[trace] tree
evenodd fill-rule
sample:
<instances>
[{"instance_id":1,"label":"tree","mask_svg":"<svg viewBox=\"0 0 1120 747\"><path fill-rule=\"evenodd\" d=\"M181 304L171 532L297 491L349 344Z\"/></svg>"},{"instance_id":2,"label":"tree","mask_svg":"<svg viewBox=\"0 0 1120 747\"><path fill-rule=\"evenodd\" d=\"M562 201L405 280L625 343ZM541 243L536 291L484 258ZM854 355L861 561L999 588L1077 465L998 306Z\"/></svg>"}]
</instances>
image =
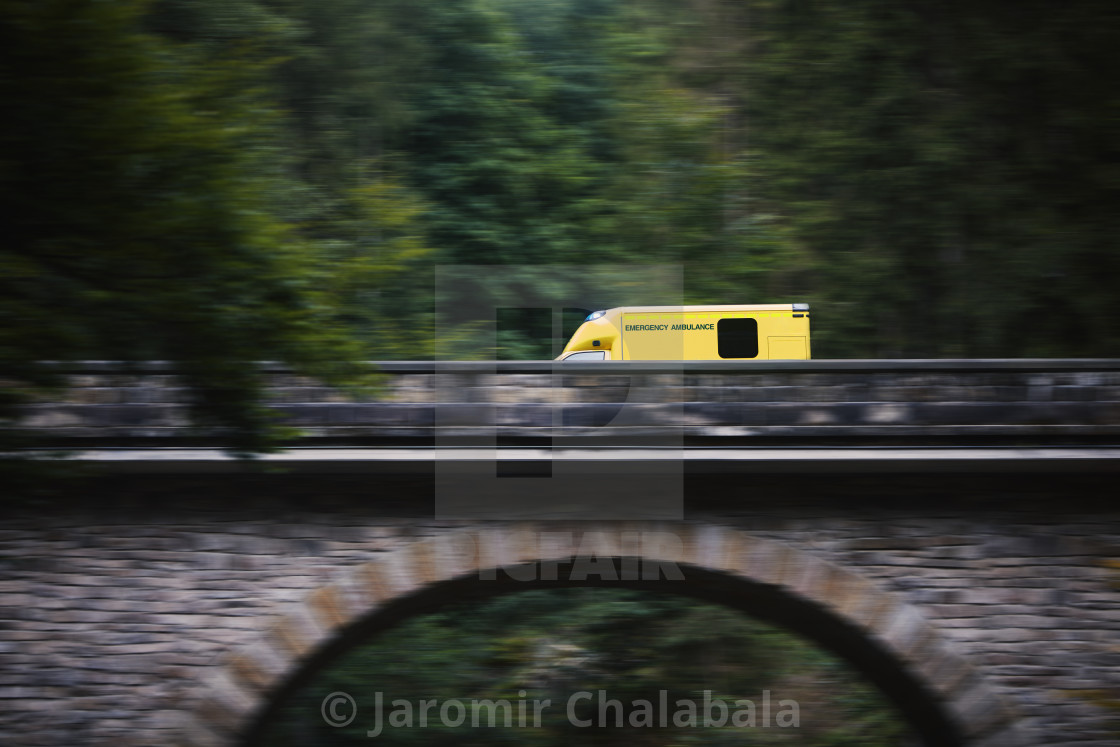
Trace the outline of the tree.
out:
<instances>
[{"instance_id":1,"label":"tree","mask_svg":"<svg viewBox=\"0 0 1120 747\"><path fill-rule=\"evenodd\" d=\"M12 109L0 124L0 183L7 214L0 254L0 373L8 382L8 416L30 388L59 382L40 361L82 359L175 360L200 418L219 427L229 444L246 451L264 449L275 429L260 401L261 378L252 361L279 360L337 381L360 373L345 361L361 360L360 348L339 321L336 300L321 290L320 279L348 268L346 263L323 262L316 245L278 215L278 197L292 190L282 171L275 113L263 80L268 65L248 51L215 56L198 47L164 41L141 30L142 2L97 3L80 0L1 1L0 93Z\"/></svg>"},{"instance_id":2,"label":"tree","mask_svg":"<svg viewBox=\"0 0 1120 747\"><path fill-rule=\"evenodd\" d=\"M367 742L367 730L375 728L374 695L381 692L384 730L376 738L385 744L534 745L793 744L827 747L849 744L884 745L901 744L909 730L880 694L841 661L794 636L724 607L677 596L616 589L573 588L522 592L479 602L456 604L438 612L416 617L345 653L286 701L256 743L274 745L318 743L342 746ZM771 689L774 698L798 700L806 717L796 729L668 727L679 700L702 702L705 691L733 708L736 700L749 700L759 706L764 689ZM444 703L503 699L514 705L510 728L449 726L439 718ZM387 716L398 700L417 705L423 700L436 701L426 727L392 728ZM342 729L326 724L320 709L327 695L344 692L356 698L357 718ZM650 726L639 726L643 700L660 709L661 691L667 693L667 728L661 728L659 714ZM600 722L598 692L621 705ZM534 722L531 703L551 702ZM526 722L518 724L516 703L526 702ZM568 714L569 698L585 692L596 697L576 701ZM597 726L580 728L574 719L590 721ZM617 729L614 719L621 712L624 726Z\"/></svg>"},{"instance_id":3,"label":"tree","mask_svg":"<svg viewBox=\"0 0 1120 747\"><path fill-rule=\"evenodd\" d=\"M752 185L762 210L777 217L788 242L808 256L823 328L817 349L835 355L893 356L1114 355L1120 348L1120 307L1108 299L1120 268L1110 237L1115 235L1118 181L1107 164L1117 160L1114 76L1115 8L1093 0L1064 5L969 3L900 5L871 0L852 3L765 1L752 3L747 93Z\"/></svg>"}]
</instances>

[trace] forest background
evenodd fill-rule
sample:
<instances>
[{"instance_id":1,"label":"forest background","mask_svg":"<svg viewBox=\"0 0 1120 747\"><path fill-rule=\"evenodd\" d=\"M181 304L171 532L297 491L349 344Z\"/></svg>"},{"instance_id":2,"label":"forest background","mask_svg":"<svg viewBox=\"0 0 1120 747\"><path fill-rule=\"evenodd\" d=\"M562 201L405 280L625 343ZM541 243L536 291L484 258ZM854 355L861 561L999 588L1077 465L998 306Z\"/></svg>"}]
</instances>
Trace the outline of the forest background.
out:
<instances>
[{"instance_id":1,"label":"forest background","mask_svg":"<svg viewBox=\"0 0 1120 747\"><path fill-rule=\"evenodd\" d=\"M566 276L527 267L676 266L682 269L681 299L648 298L648 303L810 302L813 309L814 357L1120 356L1119 252L1120 100L1117 54L1120 7L1102 0L1046 3L755 0L0 0L0 183L6 212L0 261L0 376L28 387L51 382L38 360L175 359L198 394L198 410L253 440L266 421L254 403L260 382L245 360L278 360L339 381L356 372L338 361L432 358L437 349L434 276L438 267L488 264L546 298ZM530 313L500 318L496 343L476 357L549 358L577 318L566 318L560 337ZM25 394L8 387L9 404Z\"/></svg>"},{"instance_id":2,"label":"forest background","mask_svg":"<svg viewBox=\"0 0 1120 747\"><path fill-rule=\"evenodd\" d=\"M173 360L195 395L196 415L227 428L230 442L248 453L274 444L275 428L260 402L261 376L247 361L277 360L335 382L361 381L363 360L432 358L439 347L437 268L482 265L522 286L525 298L561 296L572 275L551 269L681 267L681 299L647 298L646 303L809 302L813 311L815 357L1120 357L1120 210L1120 5L1106 0L969 0L0 0L0 381L0 421L58 378L44 360ZM791 640L711 610L650 600L540 597L525 631L502 604L419 621L405 633L418 650L406 672L383 649L371 648L326 677L325 687L376 674L422 694L444 680L467 686L471 667L490 673L481 692L498 693L538 675L541 652L578 650L632 688L665 684L668 669L630 670L606 654L621 650L638 663L702 661L717 654L698 640L725 640L743 655L724 670L723 691L751 695L766 684L803 681L798 698L832 686L844 709L811 744L897 744L902 727L850 675ZM549 358L579 317L569 314L559 336L538 314L509 312L480 358ZM640 656L616 642L656 612L662 628ZM477 617L504 634L478 640L457 638ZM467 653L449 670L446 648L457 639ZM556 635L560 618L583 622ZM691 692L705 683L667 680ZM598 273L606 299L612 274ZM304 710L291 730L310 728Z\"/></svg>"}]
</instances>

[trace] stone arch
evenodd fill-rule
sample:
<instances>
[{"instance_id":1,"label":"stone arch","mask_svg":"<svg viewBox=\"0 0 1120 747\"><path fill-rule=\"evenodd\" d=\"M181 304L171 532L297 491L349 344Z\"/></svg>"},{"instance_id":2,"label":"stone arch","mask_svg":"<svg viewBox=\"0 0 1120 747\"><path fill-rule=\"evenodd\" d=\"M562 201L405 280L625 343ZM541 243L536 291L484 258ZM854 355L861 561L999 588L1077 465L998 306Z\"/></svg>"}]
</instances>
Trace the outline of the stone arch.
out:
<instances>
[{"instance_id":1,"label":"stone arch","mask_svg":"<svg viewBox=\"0 0 1120 747\"><path fill-rule=\"evenodd\" d=\"M272 705L334 656L367 635L463 596L485 596L559 585L595 585L591 573L571 573L583 559L601 571L603 561L613 564L615 578L595 577L603 585L665 590L724 603L805 634L848 659L884 689L931 745L1029 745L1012 708L913 605L856 573L791 545L723 526L702 524L643 524L563 525L552 523L502 524L448 532L420 539L347 571L281 613L254 639L225 653L207 673L184 712L179 744L201 747L230 747L241 744L257 729ZM674 568L684 578L673 579Z\"/></svg>"}]
</instances>

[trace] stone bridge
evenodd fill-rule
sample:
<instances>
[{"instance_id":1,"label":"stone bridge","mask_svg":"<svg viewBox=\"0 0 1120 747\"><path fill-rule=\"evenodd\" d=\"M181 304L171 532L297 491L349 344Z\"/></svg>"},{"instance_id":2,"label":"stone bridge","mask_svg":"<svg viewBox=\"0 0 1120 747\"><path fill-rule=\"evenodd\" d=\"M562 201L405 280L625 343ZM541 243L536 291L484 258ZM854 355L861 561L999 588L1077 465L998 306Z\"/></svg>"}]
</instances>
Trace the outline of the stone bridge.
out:
<instances>
[{"instance_id":1,"label":"stone bridge","mask_svg":"<svg viewBox=\"0 0 1120 747\"><path fill-rule=\"evenodd\" d=\"M406 618L462 598L561 585L613 585L667 591L719 602L799 632L846 658L882 688L930 745L1112 745L1120 736L1113 706L1120 698L1120 512L1113 497L1120 415L1120 363L1113 361L868 363L817 361L747 367L616 365L573 372L546 364L395 364L377 396L356 402L309 381L275 371L271 396L277 409L305 431L289 450L260 465L231 460L185 418L183 393L165 367L127 374L96 363L76 372L67 399L32 406L22 424L50 445L79 452L64 486L41 502L6 505L0 537L0 736L5 744L252 745L270 714L295 687L356 643ZM571 486L586 484L594 502L565 504ZM614 512L596 504L613 494L624 507ZM661 486L654 510L642 505Z\"/></svg>"}]
</instances>

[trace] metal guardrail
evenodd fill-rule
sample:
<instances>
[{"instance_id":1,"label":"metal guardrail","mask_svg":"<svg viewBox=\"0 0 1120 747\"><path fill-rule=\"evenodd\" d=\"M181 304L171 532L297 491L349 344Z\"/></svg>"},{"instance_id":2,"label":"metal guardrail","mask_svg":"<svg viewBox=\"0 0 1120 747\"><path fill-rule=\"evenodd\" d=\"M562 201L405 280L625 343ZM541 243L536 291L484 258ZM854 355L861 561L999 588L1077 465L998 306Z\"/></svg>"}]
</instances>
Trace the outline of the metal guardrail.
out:
<instances>
[{"instance_id":1,"label":"metal guardrail","mask_svg":"<svg viewBox=\"0 0 1120 747\"><path fill-rule=\"evenodd\" d=\"M368 361L376 370L391 374L475 373L540 374L579 372L619 374L634 373L736 374L781 372L828 373L956 372L967 373L1004 372L1120 372L1120 358L1053 359L1024 358L1019 359L838 359L733 361L608 361L583 363L552 361ZM176 374L178 364L172 361L76 361L50 363L58 372L71 375L128 373L149 374ZM262 373L294 373L288 365L270 362L259 363Z\"/></svg>"},{"instance_id":2,"label":"metal guardrail","mask_svg":"<svg viewBox=\"0 0 1120 747\"><path fill-rule=\"evenodd\" d=\"M260 472L261 467L303 474L429 474L437 468L445 475L460 472L477 477L479 466L500 463L506 466L548 467L553 461L593 470L604 462L637 472L667 460L677 461L685 474L790 474L851 473L875 474L941 472L977 474L1074 472L1082 474L1120 471L1120 448L1051 447L1019 448L978 447L874 448L857 447L779 448L709 448L701 447L659 448L477 448L451 447L376 448L291 448L245 461L217 448L147 448L91 449L76 453L75 458L104 472L119 474L222 474Z\"/></svg>"},{"instance_id":3,"label":"metal guardrail","mask_svg":"<svg viewBox=\"0 0 1120 747\"><path fill-rule=\"evenodd\" d=\"M875 471L917 468L993 471L1020 469L1115 470L1120 463L1120 359L912 359L904 360L710 361L561 363L552 361L403 361L371 362L388 380L382 392L356 402L279 364L261 363L271 407L304 434L284 453L261 460L313 471L408 471L423 463L469 463L479 455L469 447L491 447L485 458L509 461L545 459L532 449L547 449L547 459L614 460L635 465L660 457L649 445L677 445L673 457L704 471L814 470L829 467ZM32 404L22 425L43 447L78 450L84 459L114 470L237 470L220 449L221 439L189 423L186 397L173 362L84 361L52 364L75 385L57 401Z\"/></svg>"}]
</instances>

